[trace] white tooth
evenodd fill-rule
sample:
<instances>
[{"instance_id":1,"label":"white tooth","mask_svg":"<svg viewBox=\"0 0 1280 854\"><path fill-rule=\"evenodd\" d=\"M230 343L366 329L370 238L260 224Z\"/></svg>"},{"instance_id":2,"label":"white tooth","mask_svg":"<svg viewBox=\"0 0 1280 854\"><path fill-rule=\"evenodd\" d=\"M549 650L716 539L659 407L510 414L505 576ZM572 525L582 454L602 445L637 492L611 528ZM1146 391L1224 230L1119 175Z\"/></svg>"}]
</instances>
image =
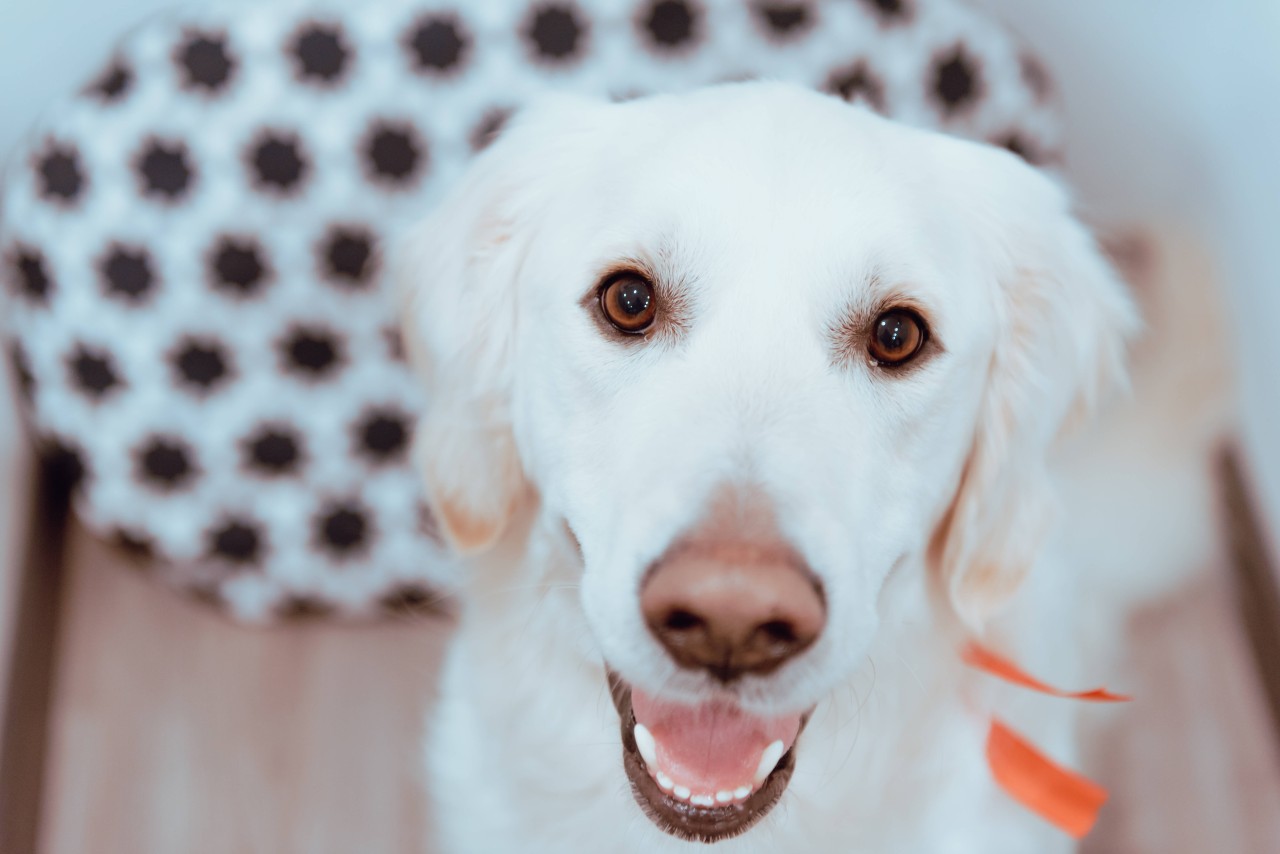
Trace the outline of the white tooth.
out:
<instances>
[{"instance_id":1,"label":"white tooth","mask_svg":"<svg viewBox=\"0 0 1280 854\"><path fill-rule=\"evenodd\" d=\"M710 795L698 795L690 798L690 802L695 805L706 807L713 806L715 802L713 797Z\"/></svg>"},{"instance_id":2,"label":"white tooth","mask_svg":"<svg viewBox=\"0 0 1280 854\"><path fill-rule=\"evenodd\" d=\"M691 791L689 788L681 785L675 785L673 788L673 795L678 799L686 801L690 799Z\"/></svg>"},{"instance_id":3,"label":"white tooth","mask_svg":"<svg viewBox=\"0 0 1280 854\"><path fill-rule=\"evenodd\" d=\"M674 784L673 780L659 770L656 774L656 780L661 788L666 791L670 791L674 788Z\"/></svg>"},{"instance_id":4,"label":"white tooth","mask_svg":"<svg viewBox=\"0 0 1280 854\"><path fill-rule=\"evenodd\" d=\"M762 755L755 776L754 781L757 786L764 781L772 772L780 760L785 750L782 740L777 740L767 746Z\"/></svg>"},{"instance_id":5,"label":"white tooth","mask_svg":"<svg viewBox=\"0 0 1280 854\"><path fill-rule=\"evenodd\" d=\"M735 800L745 800L752 792L752 787L748 786L743 786L733 791L733 796Z\"/></svg>"},{"instance_id":6,"label":"white tooth","mask_svg":"<svg viewBox=\"0 0 1280 854\"><path fill-rule=\"evenodd\" d=\"M634 728L634 735L638 751L647 766L654 768L657 763L655 739L650 732L643 724L637 723Z\"/></svg>"},{"instance_id":7,"label":"white tooth","mask_svg":"<svg viewBox=\"0 0 1280 854\"><path fill-rule=\"evenodd\" d=\"M717 802L722 803L727 803L734 799L734 793L727 790L717 792L715 797Z\"/></svg>"}]
</instances>

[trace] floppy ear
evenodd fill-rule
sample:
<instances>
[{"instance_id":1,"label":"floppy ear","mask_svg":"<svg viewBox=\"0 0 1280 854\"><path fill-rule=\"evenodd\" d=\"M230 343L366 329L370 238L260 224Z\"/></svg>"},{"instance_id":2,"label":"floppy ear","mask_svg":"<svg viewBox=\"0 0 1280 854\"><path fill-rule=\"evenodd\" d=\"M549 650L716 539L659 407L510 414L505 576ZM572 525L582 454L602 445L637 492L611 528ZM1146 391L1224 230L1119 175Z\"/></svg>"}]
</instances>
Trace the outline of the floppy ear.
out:
<instances>
[{"instance_id":1,"label":"floppy ear","mask_svg":"<svg viewBox=\"0 0 1280 854\"><path fill-rule=\"evenodd\" d=\"M1126 289L1085 227L1072 216L1066 193L1048 177L1006 153L973 147L964 173L983 182L970 188L961 209L970 212L976 248L991 266L1001 335L991 363L975 436L955 496L930 545L930 561L942 579L954 610L974 630L1013 596L1035 560L1055 510L1055 491L1047 467L1052 448L1064 428L1092 410L1092 405L1109 386L1123 383L1126 342L1139 323Z\"/></svg>"},{"instance_id":2,"label":"floppy ear","mask_svg":"<svg viewBox=\"0 0 1280 854\"><path fill-rule=\"evenodd\" d=\"M520 297L516 283L527 246L558 171L564 168L566 142L582 134L586 117L605 106L599 102L560 96L537 105L518 116L423 222L401 237L393 268L400 299L406 353L426 393L426 410L414 437L414 458L424 480L428 498L449 544L462 553L483 550L498 540L528 490L512 429L511 402L514 336Z\"/></svg>"}]
</instances>

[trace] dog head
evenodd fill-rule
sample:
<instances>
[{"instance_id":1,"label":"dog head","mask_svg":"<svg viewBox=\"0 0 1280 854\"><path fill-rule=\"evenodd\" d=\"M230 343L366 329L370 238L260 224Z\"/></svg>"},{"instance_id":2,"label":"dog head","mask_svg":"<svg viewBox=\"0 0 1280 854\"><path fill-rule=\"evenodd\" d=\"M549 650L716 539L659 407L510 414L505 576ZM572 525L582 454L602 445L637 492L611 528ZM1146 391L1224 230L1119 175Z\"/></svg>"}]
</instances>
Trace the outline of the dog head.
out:
<instances>
[{"instance_id":1,"label":"dog head","mask_svg":"<svg viewBox=\"0 0 1280 854\"><path fill-rule=\"evenodd\" d=\"M861 663L898 586L935 589L954 622L977 626L1009 599L1033 561L1053 503L1045 456L1066 422L1121 370L1124 337L1134 320L1123 290L1054 183L1006 152L895 124L818 94L774 84L742 84L615 105L570 99L547 102L520 116L408 241L399 263L409 351L430 398L416 447L428 492L450 542L462 552L491 547L523 506L568 528L581 552L581 604L607 666L623 723L624 762L642 806L663 827L685 837L713 840L744 831L778 800L795 760L792 748L808 710Z\"/></svg>"}]
</instances>

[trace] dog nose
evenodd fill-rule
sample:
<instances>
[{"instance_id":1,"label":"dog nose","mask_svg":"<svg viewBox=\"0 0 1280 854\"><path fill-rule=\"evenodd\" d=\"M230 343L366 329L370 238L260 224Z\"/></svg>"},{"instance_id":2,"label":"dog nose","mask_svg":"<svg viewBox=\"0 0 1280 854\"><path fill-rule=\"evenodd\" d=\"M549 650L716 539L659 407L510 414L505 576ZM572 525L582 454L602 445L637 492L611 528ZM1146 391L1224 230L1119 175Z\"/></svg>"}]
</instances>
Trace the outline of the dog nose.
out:
<instances>
[{"instance_id":1,"label":"dog nose","mask_svg":"<svg viewBox=\"0 0 1280 854\"><path fill-rule=\"evenodd\" d=\"M650 573L641 592L641 608L648 627L680 667L705 670L727 683L745 674L768 674L815 642L825 625L825 604L819 585L793 561L749 555L686 553L673 556Z\"/></svg>"}]
</instances>

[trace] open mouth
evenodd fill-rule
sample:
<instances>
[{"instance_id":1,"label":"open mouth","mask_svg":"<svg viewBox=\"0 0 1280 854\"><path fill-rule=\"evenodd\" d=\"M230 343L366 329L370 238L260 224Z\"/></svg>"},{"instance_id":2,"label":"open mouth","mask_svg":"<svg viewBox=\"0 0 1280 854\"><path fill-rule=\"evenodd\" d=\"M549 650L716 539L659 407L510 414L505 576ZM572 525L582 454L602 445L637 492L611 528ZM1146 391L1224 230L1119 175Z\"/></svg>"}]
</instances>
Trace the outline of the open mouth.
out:
<instances>
[{"instance_id":1,"label":"open mouth","mask_svg":"<svg viewBox=\"0 0 1280 854\"><path fill-rule=\"evenodd\" d=\"M674 705L634 691L611 671L608 684L620 717L624 767L641 810L662 830L689 841L713 842L739 835L763 818L779 800L795 768L793 747L808 718L808 713L772 718L751 715L729 700L715 700L696 706Z\"/></svg>"}]
</instances>

